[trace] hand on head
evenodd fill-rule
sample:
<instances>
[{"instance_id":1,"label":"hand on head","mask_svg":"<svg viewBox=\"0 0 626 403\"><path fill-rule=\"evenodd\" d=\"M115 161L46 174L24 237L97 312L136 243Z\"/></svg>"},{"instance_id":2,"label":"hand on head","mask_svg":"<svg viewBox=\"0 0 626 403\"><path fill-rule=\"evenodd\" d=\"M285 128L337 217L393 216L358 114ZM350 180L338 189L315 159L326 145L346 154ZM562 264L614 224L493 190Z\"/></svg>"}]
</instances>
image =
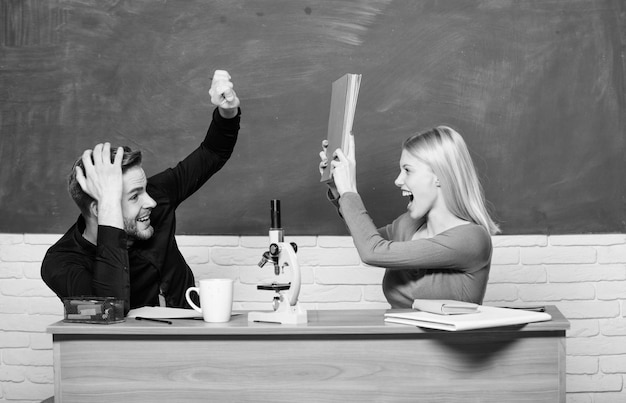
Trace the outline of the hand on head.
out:
<instances>
[{"instance_id":1,"label":"hand on head","mask_svg":"<svg viewBox=\"0 0 626 403\"><path fill-rule=\"evenodd\" d=\"M78 165L76 168L76 180L84 191L95 200L99 202L105 199L121 201L123 185L121 163L122 165L123 151L122 147L118 148L113 163L111 160L111 150L110 143L107 142L103 144L97 144L93 150L85 150L82 156L82 160L84 171Z\"/></svg>"},{"instance_id":2,"label":"hand on head","mask_svg":"<svg viewBox=\"0 0 626 403\"><path fill-rule=\"evenodd\" d=\"M223 70L216 70L214 74L209 92L210 97L213 104L220 108L220 113L223 117L228 118L236 116L240 102L233 88L233 83L230 81L231 77L227 71Z\"/></svg>"}]
</instances>

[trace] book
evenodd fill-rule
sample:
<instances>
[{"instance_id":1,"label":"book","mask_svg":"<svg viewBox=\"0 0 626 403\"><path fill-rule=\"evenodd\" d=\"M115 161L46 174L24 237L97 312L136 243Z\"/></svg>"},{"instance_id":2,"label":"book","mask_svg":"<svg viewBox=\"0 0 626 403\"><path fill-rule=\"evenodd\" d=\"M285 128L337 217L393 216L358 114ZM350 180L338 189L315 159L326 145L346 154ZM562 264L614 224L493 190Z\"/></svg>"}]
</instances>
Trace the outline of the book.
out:
<instances>
[{"instance_id":1,"label":"book","mask_svg":"<svg viewBox=\"0 0 626 403\"><path fill-rule=\"evenodd\" d=\"M536 312L523 310L486 306L482 305L478 307L477 312L463 315L444 315L427 312L416 311L388 312L384 314L384 321L388 323L392 323L451 331L459 331L524 324L551 320L550 314L543 312Z\"/></svg>"},{"instance_id":2,"label":"book","mask_svg":"<svg viewBox=\"0 0 626 403\"><path fill-rule=\"evenodd\" d=\"M474 313L478 311L479 304L453 300L429 299L415 299L412 305L412 308L420 311L446 315L450 315Z\"/></svg>"},{"instance_id":3,"label":"book","mask_svg":"<svg viewBox=\"0 0 626 403\"><path fill-rule=\"evenodd\" d=\"M362 74L349 74L343 76L332 83L331 97L327 136L328 146L325 153L329 163L323 170L320 181L327 183L332 181L331 173L332 169L330 161L332 161L334 152L340 147L345 154L348 151L349 139L352 129Z\"/></svg>"}]
</instances>

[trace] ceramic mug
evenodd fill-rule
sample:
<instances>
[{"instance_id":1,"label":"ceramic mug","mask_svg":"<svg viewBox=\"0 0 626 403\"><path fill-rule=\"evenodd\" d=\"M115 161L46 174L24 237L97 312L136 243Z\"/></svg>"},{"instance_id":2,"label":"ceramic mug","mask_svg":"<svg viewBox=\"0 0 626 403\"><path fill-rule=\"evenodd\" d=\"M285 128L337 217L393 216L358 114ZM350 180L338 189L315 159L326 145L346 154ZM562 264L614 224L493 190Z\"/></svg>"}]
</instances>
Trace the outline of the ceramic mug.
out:
<instances>
[{"instance_id":1,"label":"ceramic mug","mask_svg":"<svg viewBox=\"0 0 626 403\"><path fill-rule=\"evenodd\" d=\"M185 296L187 301L193 309L201 313L205 322L215 323L226 322L230 320L232 310L233 294L233 279L204 279L199 281L199 287L191 287L186 290ZM195 304L190 297L191 292L195 292L199 294L200 302L200 308Z\"/></svg>"}]
</instances>

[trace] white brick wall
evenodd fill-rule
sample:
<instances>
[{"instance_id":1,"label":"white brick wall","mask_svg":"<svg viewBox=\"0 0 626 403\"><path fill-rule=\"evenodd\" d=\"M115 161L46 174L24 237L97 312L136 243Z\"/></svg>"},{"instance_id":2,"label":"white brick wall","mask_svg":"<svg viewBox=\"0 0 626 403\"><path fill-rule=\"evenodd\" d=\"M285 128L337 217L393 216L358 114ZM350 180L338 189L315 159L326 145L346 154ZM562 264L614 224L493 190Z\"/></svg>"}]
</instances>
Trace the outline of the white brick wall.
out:
<instances>
[{"instance_id":1,"label":"white brick wall","mask_svg":"<svg viewBox=\"0 0 626 403\"><path fill-rule=\"evenodd\" d=\"M494 258L485 304L555 304L571 322L571 329L567 335L567 401L571 403L626 402L626 234L603 235L525 236L494 236ZM38 402L53 394L52 345L51 336L44 331L50 323L62 319L62 304L40 279L39 266L47 248L58 239L59 235L15 234L0 234L0 402ZM307 309L388 308L381 290L382 269L362 265L350 237L326 236L286 237L298 244L303 283L300 300ZM209 277L230 277L236 280L234 309L267 309L270 302L269 293L256 290L256 284L276 279L270 266L260 269L256 265L267 245L267 237L207 236L182 236L177 238L182 251L198 279Z\"/></svg>"}]
</instances>

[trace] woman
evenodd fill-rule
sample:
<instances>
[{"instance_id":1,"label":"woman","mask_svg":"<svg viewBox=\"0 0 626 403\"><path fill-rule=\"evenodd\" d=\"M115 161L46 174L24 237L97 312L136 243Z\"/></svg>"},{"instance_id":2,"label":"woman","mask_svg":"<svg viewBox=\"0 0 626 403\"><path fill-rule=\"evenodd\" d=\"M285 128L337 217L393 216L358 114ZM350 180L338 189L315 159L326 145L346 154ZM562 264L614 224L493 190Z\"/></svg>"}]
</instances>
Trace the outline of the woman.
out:
<instances>
[{"instance_id":1,"label":"woman","mask_svg":"<svg viewBox=\"0 0 626 403\"><path fill-rule=\"evenodd\" d=\"M339 210L347 225L362 261L367 264L387 268L383 280L383 292L392 308L411 308L414 299L450 299L481 304L484 298L490 267L492 251L491 235L499 232L498 226L491 219L487 211L482 190L466 145L460 134L447 126L440 126L409 138L403 143L400 161L400 173L394 183L409 200L407 211L390 224L377 229L369 216L357 191L354 136L350 136L350 147L346 156L339 148L334 153L334 159L331 163L334 186L330 185L329 198L338 204ZM320 169L328 165L323 151Z\"/></svg>"}]
</instances>

